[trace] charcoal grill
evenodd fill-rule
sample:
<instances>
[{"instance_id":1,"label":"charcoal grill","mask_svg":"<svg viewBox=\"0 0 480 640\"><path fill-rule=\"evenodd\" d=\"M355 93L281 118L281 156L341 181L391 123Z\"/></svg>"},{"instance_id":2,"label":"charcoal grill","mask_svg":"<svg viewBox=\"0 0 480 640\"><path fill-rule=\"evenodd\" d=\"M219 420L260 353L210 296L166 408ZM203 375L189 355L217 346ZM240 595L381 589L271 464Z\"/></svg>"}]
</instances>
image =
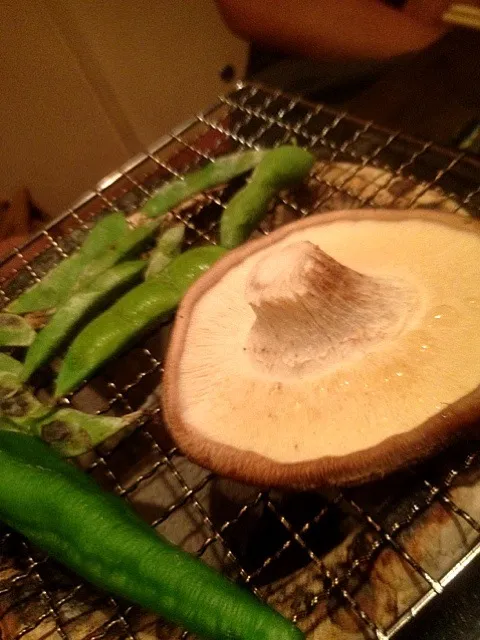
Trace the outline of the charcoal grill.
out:
<instances>
[{"instance_id":1,"label":"charcoal grill","mask_svg":"<svg viewBox=\"0 0 480 640\"><path fill-rule=\"evenodd\" d=\"M318 638L393 638L480 553L480 492L477 447L470 443L458 445L425 464L370 485L352 489L294 494L260 490L223 480L187 461L169 440L157 408L151 419L123 440L110 441L80 462L105 488L122 495L156 530L254 591ZM241 83L231 95L221 97L218 104L183 125L99 183L52 224L0 263L0 295L4 306L77 246L93 218L114 207L132 213L161 184L237 148L258 148L293 141L314 151L319 160L309 185L280 196L258 233L268 233L274 225L310 214L311 210L388 205L393 208L439 207L465 215L480 215L480 163L471 157L364 122L345 114L261 86ZM75 639L128 638L132 640L194 638L137 608L89 587L6 528L0 530L0 636L5 640L48 638ZM138 408L161 380L163 348L169 336L166 324L102 371L90 384L65 400L71 405L92 412L124 413ZM186 246L215 243L222 206L242 183L241 179L184 203L171 214L186 226ZM39 387L49 385L48 373L36 380Z\"/></svg>"}]
</instances>

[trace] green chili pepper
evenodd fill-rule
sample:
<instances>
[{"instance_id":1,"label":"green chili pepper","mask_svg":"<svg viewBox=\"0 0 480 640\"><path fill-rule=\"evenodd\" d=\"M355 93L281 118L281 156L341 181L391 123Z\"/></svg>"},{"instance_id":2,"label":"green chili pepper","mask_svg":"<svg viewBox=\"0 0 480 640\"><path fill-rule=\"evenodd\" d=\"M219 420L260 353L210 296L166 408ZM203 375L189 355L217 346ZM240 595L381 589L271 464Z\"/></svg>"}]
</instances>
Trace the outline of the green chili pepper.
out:
<instances>
[{"instance_id":1,"label":"green chili pepper","mask_svg":"<svg viewBox=\"0 0 480 640\"><path fill-rule=\"evenodd\" d=\"M227 155L217 158L202 168L179 179L171 181L160 188L142 207L142 211L149 216L155 217L165 213L186 199L200 192L227 182L255 167L262 159L267 151L261 150L251 150Z\"/></svg>"},{"instance_id":2,"label":"green chili pepper","mask_svg":"<svg viewBox=\"0 0 480 640\"><path fill-rule=\"evenodd\" d=\"M148 279L156 275L175 257L181 253L181 246L184 239L185 231L185 226L181 224L172 227L166 231L159 239L155 248L150 255L147 269L144 277Z\"/></svg>"},{"instance_id":3,"label":"green chili pepper","mask_svg":"<svg viewBox=\"0 0 480 640\"><path fill-rule=\"evenodd\" d=\"M72 294L68 301L59 307L46 326L37 334L26 355L22 376L22 380L28 380L32 373L46 362L64 345L65 341L77 328L86 315L96 311L114 295L139 278L145 267L146 262L138 260L134 261L123 262L102 273L95 281L78 292Z\"/></svg>"},{"instance_id":4,"label":"green chili pepper","mask_svg":"<svg viewBox=\"0 0 480 640\"><path fill-rule=\"evenodd\" d=\"M35 331L27 321L20 316L7 313L0 313L0 347L21 346L27 346L31 344L35 337Z\"/></svg>"},{"instance_id":5,"label":"green chili pepper","mask_svg":"<svg viewBox=\"0 0 480 640\"><path fill-rule=\"evenodd\" d=\"M92 375L98 368L151 326L165 318L174 310L191 284L219 258L226 252L222 247L206 246L192 249L176 257L157 275L131 290L106 311L86 326L75 339L68 350L57 378L55 393L56 397L64 395L79 386L83 380Z\"/></svg>"},{"instance_id":6,"label":"green chili pepper","mask_svg":"<svg viewBox=\"0 0 480 640\"><path fill-rule=\"evenodd\" d=\"M28 312L54 308L66 300L73 287L77 285L82 272L91 261L103 255L109 247L128 231L128 225L123 214L119 212L115 212L103 218L94 226L79 249L73 254L61 262L44 276L42 280L34 285L9 304L6 310L12 313L24 314Z\"/></svg>"},{"instance_id":7,"label":"green chili pepper","mask_svg":"<svg viewBox=\"0 0 480 640\"><path fill-rule=\"evenodd\" d=\"M200 561L167 542L142 520L117 496L103 492L89 476L59 458L37 438L4 430L0 432L0 519L24 535L34 544L93 584L111 593L132 601L208 640L299 640L305 636L299 630L244 589L232 583Z\"/></svg>"},{"instance_id":8,"label":"green chili pepper","mask_svg":"<svg viewBox=\"0 0 480 640\"><path fill-rule=\"evenodd\" d=\"M306 176L314 164L314 156L304 149L294 146L286 145L268 151L255 169L249 182L243 189L236 193L228 203L222 215L220 233L220 244L229 249L236 247L246 240L261 221L267 212L270 201L281 190L301 182Z\"/></svg>"}]
</instances>

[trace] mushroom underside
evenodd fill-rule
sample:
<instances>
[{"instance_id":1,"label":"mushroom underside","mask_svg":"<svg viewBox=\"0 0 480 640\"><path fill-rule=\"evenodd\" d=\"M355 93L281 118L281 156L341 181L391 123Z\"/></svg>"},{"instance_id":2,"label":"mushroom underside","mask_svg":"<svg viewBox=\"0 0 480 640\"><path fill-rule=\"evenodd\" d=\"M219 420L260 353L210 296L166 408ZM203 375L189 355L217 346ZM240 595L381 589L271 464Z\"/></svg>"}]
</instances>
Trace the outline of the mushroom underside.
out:
<instances>
[{"instance_id":1,"label":"mushroom underside","mask_svg":"<svg viewBox=\"0 0 480 640\"><path fill-rule=\"evenodd\" d=\"M349 211L313 216L273 232L269 237L245 245L226 256L194 285L184 300L177 315L165 368L163 399L166 421L174 437L186 454L203 465L229 476L262 485L308 486L349 483L377 477L436 451L454 438L475 435L480 406L477 388L480 370L480 340L477 329L480 318L480 298L475 294L478 275L479 224L468 219L434 212Z\"/></svg>"}]
</instances>

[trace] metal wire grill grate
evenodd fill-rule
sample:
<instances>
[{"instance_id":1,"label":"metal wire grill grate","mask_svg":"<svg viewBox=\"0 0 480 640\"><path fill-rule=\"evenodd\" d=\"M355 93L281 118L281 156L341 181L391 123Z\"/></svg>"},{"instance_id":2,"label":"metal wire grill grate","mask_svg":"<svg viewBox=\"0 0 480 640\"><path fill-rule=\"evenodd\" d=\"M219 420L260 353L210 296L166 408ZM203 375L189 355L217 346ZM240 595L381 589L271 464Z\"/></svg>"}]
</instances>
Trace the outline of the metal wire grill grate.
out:
<instances>
[{"instance_id":1,"label":"metal wire grill grate","mask_svg":"<svg viewBox=\"0 0 480 640\"><path fill-rule=\"evenodd\" d=\"M250 588L317 638L392 638L480 552L480 494L477 452L462 444L426 464L378 483L343 491L289 495L276 491L262 491L221 479L188 462L170 442L157 409L150 421L124 440L108 443L80 462L102 485L126 498L163 535ZM4 305L35 281L79 244L92 218L113 207L132 213L161 183L212 160L215 156L244 147L256 148L294 141L313 150L319 160L308 184L278 198L258 233L267 233L275 226L318 210L372 206L441 208L475 216L480 214L480 164L471 158L356 120L349 116L263 87L240 84L237 90L99 183L95 190L82 197L67 213L0 264L0 293ZM10 530L0 530L0 636L5 640L25 638L128 638L132 640L192 637L147 613L91 589L44 556ZM92 412L126 412L139 407L161 380L163 349L168 338L167 324L106 368L86 387L67 399L73 406ZM186 202L172 213L186 228L186 246L215 242L222 206L243 182L239 180Z\"/></svg>"}]
</instances>

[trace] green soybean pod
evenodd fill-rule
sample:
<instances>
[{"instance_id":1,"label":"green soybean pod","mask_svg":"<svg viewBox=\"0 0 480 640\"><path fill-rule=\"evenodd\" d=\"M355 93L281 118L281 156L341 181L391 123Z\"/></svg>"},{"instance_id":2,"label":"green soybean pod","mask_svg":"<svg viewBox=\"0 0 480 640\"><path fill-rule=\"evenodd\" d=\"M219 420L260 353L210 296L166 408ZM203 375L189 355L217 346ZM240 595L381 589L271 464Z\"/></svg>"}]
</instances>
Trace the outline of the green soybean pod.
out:
<instances>
[{"instance_id":1,"label":"green soybean pod","mask_svg":"<svg viewBox=\"0 0 480 640\"><path fill-rule=\"evenodd\" d=\"M139 424L144 414L142 411L132 412L121 417L87 414L81 411L69 408L54 408L44 407L44 414L22 420L17 416L6 416L0 412L0 430L7 430L38 437L44 441L62 457L75 457L87 453L110 437L128 433Z\"/></svg>"},{"instance_id":2,"label":"green soybean pod","mask_svg":"<svg viewBox=\"0 0 480 640\"><path fill-rule=\"evenodd\" d=\"M121 417L87 414L81 411L70 408L57 408L53 412L31 424L29 434L39 437L57 452L61 457L73 457L81 455L91 450L106 440L106 439L138 424L143 415L142 411L132 412Z\"/></svg>"},{"instance_id":3,"label":"green soybean pod","mask_svg":"<svg viewBox=\"0 0 480 640\"><path fill-rule=\"evenodd\" d=\"M126 233L119 238L109 249L90 262L82 272L75 290L80 290L90 285L101 274L121 261L135 257L144 249L156 234L161 224L161 220L149 220L140 226L132 229L128 229Z\"/></svg>"},{"instance_id":4,"label":"green soybean pod","mask_svg":"<svg viewBox=\"0 0 480 640\"><path fill-rule=\"evenodd\" d=\"M59 397L75 389L86 379L147 329L165 318L175 310L190 285L197 279L217 260L226 252L224 248L213 246L206 246L189 250L173 259L158 275L133 288L106 311L86 326L75 339L68 350L56 380L55 396Z\"/></svg>"},{"instance_id":5,"label":"green soybean pod","mask_svg":"<svg viewBox=\"0 0 480 640\"><path fill-rule=\"evenodd\" d=\"M37 334L26 355L21 379L25 381L41 366L49 361L81 323L85 316L96 311L116 294L139 279L146 265L145 261L138 260L122 262L99 275L97 279L88 286L71 295L68 301L58 308L45 327Z\"/></svg>"},{"instance_id":6,"label":"green soybean pod","mask_svg":"<svg viewBox=\"0 0 480 640\"><path fill-rule=\"evenodd\" d=\"M307 176L313 165L315 158L311 153L304 149L291 145L284 145L267 152L254 171L248 184L234 195L227 205L222 215L220 227L220 244L229 249L234 248L247 240L250 235L267 213L269 204L273 197L281 190L299 183Z\"/></svg>"},{"instance_id":7,"label":"green soybean pod","mask_svg":"<svg viewBox=\"0 0 480 640\"><path fill-rule=\"evenodd\" d=\"M145 273L145 278L148 279L155 276L176 256L180 254L181 250L181 246L184 239L185 231L185 227L182 223L174 226L167 230L159 239L156 246L151 253L149 257L148 266Z\"/></svg>"},{"instance_id":8,"label":"green soybean pod","mask_svg":"<svg viewBox=\"0 0 480 640\"><path fill-rule=\"evenodd\" d=\"M83 270L94 260L105 253L113 243L118 242L118 238L127 233L128 225L124 215L119 212L114 212L99 220L89 233L80 248L70 256L61 262L45 275L43 279L24 292L7 306L6 311L19 314L55 308L67 299L71 291L77 284Z\"/></svg>"},{"instance_id":9,"label":"green soybean pod","mask_svg":"<svg viewBox=\"0 0 480 640\"><path fill-rule=\"evenodd\" d=\"M255 167L262 159L267 151L261 150L249 150L219 157L200 169L190 173L181 178L173 180L163 186L143 205L142 210L148 216L155 217L165 213L186 199L206 190L225 183Z\"/></svg>"},{"instance_id":10,"label":"green soybean pod","mask_svg":"<svg viewBox=\"0 0 480 640\"><path fill-rule=\"evenodd\" d=\"M23 386L20 380L23 367L20 362L8 355L2 353L0 356L0 418L8 422L16 425L16 430L29 431L31 424L47 415L53 407L42 404L29 389Z\"/></svg>"},{"instance_id":11,"label":"green soybean pod","mask_svg":"<svg viewBox=\"0 0 480 640\"><path fill-rule=\"evenodd\" d=\"M5 353L0 353L0 375L3 373L7 373L12 374L18 377L20 376L23 368L22 363Z\"/></svg>"},{"instance_id":12,"label":"green soybean pod","mask_svg":"<svg viewBox=\"0 0 480 640\"><path fill-rule=\"evenodd\" d=\"M29 431L30 427L39 420L48 415L51 411L53 407L42 404L28 388L24 387L18 377L18 373L8 369L0 371L0 417L5 418L17 424L20 430Z\"/></svg>"},{"instance_id":13,"label":"green soybean pod","mask_svg":"<svg viewBox=\"0 0 480 640\"><path fill-rule=\"evenodd\" d=\"M40 437L63 457L77 456L87 452L107 439L137 425L146 412L142 411L133 412L120 417L104 415L93 415L68 407L58 407L40 402L29 388L20 381L22 366L20 362L5 354L0 354L0 430L6 429Z\"/></svg>"},{"instance_id":14,"label":"green soybean pod","mask_svg":"<svg viewBox=\"0 0 480 640\"><path fill-rule=\"evenodd\" d=\"M35 331L27 321L23 317L9 313L0 313L0 347L23 346L28 346L35 340Z\"/></svg>"}]
</instances>

